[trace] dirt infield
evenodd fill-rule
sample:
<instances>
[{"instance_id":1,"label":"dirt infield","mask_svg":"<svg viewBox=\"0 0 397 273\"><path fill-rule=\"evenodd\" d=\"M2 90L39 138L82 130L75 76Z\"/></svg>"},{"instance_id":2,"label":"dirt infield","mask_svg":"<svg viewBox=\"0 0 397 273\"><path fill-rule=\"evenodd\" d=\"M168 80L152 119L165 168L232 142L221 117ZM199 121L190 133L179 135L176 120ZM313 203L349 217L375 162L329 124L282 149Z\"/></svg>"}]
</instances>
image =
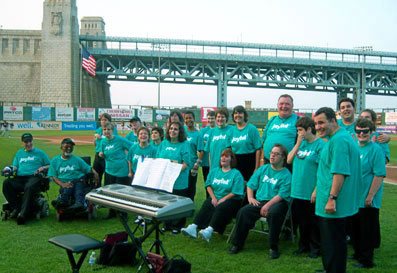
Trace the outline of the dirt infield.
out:
<instances>
[{"instance_id":1,"label":"dirt infield","mask_svg":"<svg viewBox=\"0 0 397 273\"><path fill-rule=\"evenodd\" d=\"M71 136L64 135L60 136L36 136L33 138L47 141L50 144L60 144L63 139L65 138L69 138L73 139L77 146L78 145L88 145L93 144L94 140L94 137L90 135L88 136L83 136L85 135L79 136Z\"/></svg>"}]
</instances>

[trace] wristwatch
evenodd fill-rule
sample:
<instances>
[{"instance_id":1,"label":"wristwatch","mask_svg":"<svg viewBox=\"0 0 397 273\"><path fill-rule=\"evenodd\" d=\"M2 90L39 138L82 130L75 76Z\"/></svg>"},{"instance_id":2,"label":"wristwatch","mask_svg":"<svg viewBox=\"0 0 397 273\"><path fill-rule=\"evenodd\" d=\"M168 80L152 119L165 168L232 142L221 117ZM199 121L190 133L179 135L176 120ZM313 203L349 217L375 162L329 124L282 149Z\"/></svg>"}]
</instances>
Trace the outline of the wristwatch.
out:
<instances>
[{"instance_id":1,"label":"wristwatch","mask_svg":"<svg viewBox=\"0 0 397 273\"><path fill-rule=\"evenodd\" d=\"M329 197L329 198L333 200L337 200L337 196L331 194Z\"/></svg>"}]
</instances>

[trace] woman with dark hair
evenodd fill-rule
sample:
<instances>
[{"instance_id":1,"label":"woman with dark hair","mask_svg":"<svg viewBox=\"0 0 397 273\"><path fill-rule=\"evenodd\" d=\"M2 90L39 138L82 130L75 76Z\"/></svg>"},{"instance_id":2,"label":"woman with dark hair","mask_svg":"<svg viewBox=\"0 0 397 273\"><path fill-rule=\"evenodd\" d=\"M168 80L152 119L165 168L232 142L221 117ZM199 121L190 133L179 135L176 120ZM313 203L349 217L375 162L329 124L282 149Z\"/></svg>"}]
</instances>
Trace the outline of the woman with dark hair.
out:
<instances>
[{"instance_id":1,"label":"woman with dark hair","mask_svg":"<svg viewBox=\"0 0 397 273\"><path fill-rule=\"evenodd\" d=\"M99 156L99 152L101 151L101 142L105 137L103 133L103 126L105 122L111 122L111 117L108 113L104 113L100 115L100 122L101 126L97 129L96 130L94 135L95 137L95 157L93 165L93 169L97 172L99 176L99 181L97 186L96 184L96 188L101 186L103 173L105 172L105 159ZM116 127L113 132L114 135L118 135Z\"/></svg>"},{"instance_id":2,"label":"woman with dark hair","mask_svg":"<svg viewBox=\"0 0 397 273\"><path fill-rule=\"evenodd\" d=\"M156 158L162 158L169 159L173 162L183 165L180 173L174 185L173 190L173 194L180 195L180 196L189 197L188 186L188 176L189 166L191 165L190 160L189 145L186 139L186 133L184 128L182 124L178 122L171 122L169 126L166 131L166 139L160 145L157 151ZM172 230L172 233L177 234L179 233L181 228L186 224L186 218L182 218L174 221L165 221L162 231Z\"/></svg>"},{"instance_id":3,"label":"woman with dark hair","mask_svg":"<svg viewBox=\"0 0 397 273\"><path fill-rule=\"evenodd\" d=\"M291 197L293 198L292 211L294 225L299 228L300 235L299 242L299 248L294 252L295 256L310 251L309 258L318 258L320 250L320 234L318 220L315 214L315 191L317 180L317 170L321 151L325 145L325 141L317 136L314 121L308 117L303 117L298 119L295 125L298 133L297 142L291 151L288 156L287 163L293 166L291 189Z\"/></svg>"},{"instance_id":4,"label":"woman with dark hair","mask_svg":"<svg viewBox=\"0 0 397 273\"><path fill-rule=\"evenodd\" d=\"M138 160L142 160L145 158L155 158L156 156L157 149L150 145L149 138L150 130L145 127L140 127L137 132L137 139L138 143L132 145L128 153L127 158L129 166L129 172L128 176L132 179L136 171Z\"/></svg>"},{"instance_id":5,"label":"woman with dark hair","mask_svg":"<svg viewBox=\"0 0 397 273\"><path fill-rule=\"evenodd\" d=\"M114 134L114 125L108 121L103 124L103 133L105 137L102 141L99 156L103 157L105 161L105 185L113 184L117 184L130 185L131 180L129 176L129 167L126 155L130 148L132 143L125 138ZM108 215L103 218L108 219L115 217L116 215L115 211L111 208Z\"/></svg>"},{"instance_id":6,"label":"woman with dark hair","mask_svg":"<svg viewBox=\"0 0 397 273\"><path fill-rule=\"evenodd\" d=\"M157 126L156 126L151 129L151 141L152 139L151 145L156 149L156 153L159 146L163 140L164 136L164 131L161 127Z\"/></svg>"},{"instance_id":7,"label":"woman with dark hair","mask_svg":"<svg viewBox=\"0 0 397 273\"><path fill-rule=\"evenodd\" d=\"M229 251L229 254L237 254L242 249L250 229L254 226L256 221L262 216L267 218L269 229L270 259L277 259L280 255L278 249L279 238L282 226L288 210L288 203L290 202L291 182L291 174L286 167L288 153L286 148L280 144L276 143L273 147L270 153L270 164L263 165L251 177L247 184L247 193L249 204L240 209L236 217L235 234L232 247Z\"/></svg>"},{"instance_id":8,"label":"woman with dark hair","mask_svg":"<svg viewBox=\"0 0 397 273\"><path fill-rule=\"evenodd\" d=\"M244 193L244 180L240 172L235 168L236 164L236 158L232 151L228 150L224 150L221 155L220 167L212 168L209 174L205 185L208 192L209 196L204 202L200 210L196 216L193 223L186 228L182 229L183 234L187 235L193 238L197 238L197 228L203 229L198 233L205 241L209 242L211 238L213 231L223 234L226 226L237 213L240 207L242 197Z\"/></svg>"},{"instance_id":9,"label":"woman with dark hair","mask_svg":"<svg viewBox=\"0 0 397 273\"><path fill-rule=\"evenodd\" d=\"M355 126L356 137L358 141L360 156L362 176L361 191L359 207L359 212L352 217L353 225L352 240L352 244L355 252L353 256L359 263L351 265L361 268L371 268L375 266L373 262L374 249L379 247L380 243L380 234L379 213L383 190L383 179L386 175L386 170L384 158L384 154L379 146L371 141L371 135L375 129L374 125L370 120L362 119L358 119Z\"/></svg>"},{"instance_id":10,"label":"woman with dark hair","mask_svg":"<svg viewBox=\"0 0 397 273\"><path fill-rule=\"evenodd\" d=\"M388 163L390 159L390 150L388 142L389 140L388 140L385 142L379 142L379 138L383 137L387 139L387 136L390 140L390 137L387 135L376 132L376 126L377 116L375 112L370 109L366 109L361 112L360 117L362 119L366 119L372 121L373 124L375 128L372 133L371 138L372 141L377 144L381 147L385 155L386 161L386 163Z\"/></svg>"},{"instance_id":11,"label":"woman with dark hair","mask_svg":"<svg viewBox=\"0 0 397 273\"><path fill-rule=\"evenodd\" d=\"M229 115L228 109L224 107L216 109L216 119L217 127L211 129L210 134L208 138L207 143L205 147L205 151L209 153L210 162L210 166L218 166L219 164L222 151L231 147L230 140L230 132L231 126L227 124L228 119Z\"/></svg>"},{"instance_id":12,"label":"woman with dark hair","mask_svg":"<svg viewBox=\"0 0 397 273\"><path fill-rule=\"evenodd\" d=\"M261 149L262 145L259 133L257 129L254 125L248 123L248 113L244 107L240 105L233 108L232 118L236 125L232 127L231 132L231 147L232 151L236 154L237 162L237 169L241 172L243 176L245 181L248 181L251 176L255 170L259 168L260 160Z\"/></svg>"},{"instance_id":13,"label":"woman with dark hair","mask_svg":"<svg viewBox=\"0 0 397 273\"><path fill-rule=\"evenodd\" d=\"M171 111L170 115L167 121L167 125L166 127L168 128L172 122L181 122L179 123L184 124L184 120L183 116L181 112L177 110L172 110L174 111Z\"/></svg>"}]
</instances>

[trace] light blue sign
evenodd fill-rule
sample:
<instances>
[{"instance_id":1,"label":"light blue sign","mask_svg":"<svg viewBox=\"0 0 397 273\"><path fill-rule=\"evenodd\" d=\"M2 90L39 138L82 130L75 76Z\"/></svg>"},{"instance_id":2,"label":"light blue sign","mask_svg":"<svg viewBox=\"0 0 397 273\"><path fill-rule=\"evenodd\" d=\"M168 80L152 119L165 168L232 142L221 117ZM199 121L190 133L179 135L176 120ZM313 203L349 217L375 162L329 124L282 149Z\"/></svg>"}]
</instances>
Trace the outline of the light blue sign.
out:
<instances>
[{"instance_id":1,"label":"light blue sign","mask_svg":"<svg viewBox=\"0 0 397 273\"><path fill-rule=\"evenodd\" d=\"M68 131L83 130L96 130L96 123L94 122L62 122L62 130Z\"/></svg>"},{"instance_id":2,"label":"light blue sign","mask_svg":"<svg viewBox=\"0 0 397 273\"><path fill-rule=\"evenodd\" d=\"M49 107L32 107L32 120L39 121L50 121L51 119L51 108Z\"/></svg>"}]
</instances>

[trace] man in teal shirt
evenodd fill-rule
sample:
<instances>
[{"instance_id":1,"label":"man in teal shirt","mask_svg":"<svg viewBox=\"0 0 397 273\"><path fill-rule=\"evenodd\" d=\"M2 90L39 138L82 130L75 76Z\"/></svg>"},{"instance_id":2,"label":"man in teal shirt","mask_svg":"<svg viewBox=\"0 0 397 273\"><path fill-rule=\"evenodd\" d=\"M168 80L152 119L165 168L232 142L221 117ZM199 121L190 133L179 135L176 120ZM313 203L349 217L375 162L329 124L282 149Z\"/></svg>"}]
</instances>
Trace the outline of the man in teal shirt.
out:
<instances>
[{"instance_id":1,"label":"man in teal shirt","mask_svg":"<svg viewBox=\"0 0 397 273\"><path fill-rule=\"evenodd\" d=\"M44 151L33 147L33 136L29 133L24 133L21 138L24 148L19 150L15 155L12 166L5 167L3 171L11 172L16 171L16 175L14 178L6 179L3 184L3 193L12 210L11 214L11 218L17 218L17 224L24 224L27 216L31 210L32 205L34 201L34 197L40 192L41 176L36 175L48 169L50 164L50 160ZM22 192L24 192L22 199L22 203L18 203L17 195Z\"/></svg>"},{"instance_id":2,"label":"man in teal shirt","mask_svg":"<svg viewBox=\"0 0 397 273\"><path fill-rule=\"evenodd\" d=\"M354 141L350 133L338 125L335 113L331 108L323 107L318 110L315 114L315 119L316 129L320 137L329 138L320 155L320 159L317 173L316 206L315 213L319 216L319 220L322 254L322 260L324 268L327 273L342 273L346 272L347 247L345 226L346 218L355 214L358 212L360 194L361 190L361 173L360 156L357 145Z\"/></svg>"},{"instance_id":3,"label":"man in teal shirt","mask_svg":"<svg viewBox=\"0 0 397 273\"><path fill-rule=\"evenodd\" d=\"M60 186L60 194L57 199L52 201L52 205L56 208L66 207L71 204L72 194L74 198L74 203L69 208L73 209L84 208L85 206L85 175L86 175L93 171L95 178L95 182L98 183L99 178L98 173L87 164L83 159L72 154L74 149L75 144L73 140L69 138L64 138L61 145L62 154L55 157L52 161L49 169L48 176L52 177L54 182Z\"/></svg>"},{"instance_id":4,"label":"man in teal shirt","mask_svg":"<svg viewBox=\"0 0 397 273\"><path fill-rule=\"evenodd\" d=\"M260 161L261 161L260 166L269 163L270 156L270 152L273 147L275 143L279 143L286 147L289 153L294 146L296 141L297 131L295 124L299 116L292 112L293 108L293 98L287 94L282 94L278 100L277 107L279 115L272 117L267 124L264 131L262 136L263 150L261 154ZM287 164L287 167L291 170L291 166Z\"/></svg>"}]
</instances>

